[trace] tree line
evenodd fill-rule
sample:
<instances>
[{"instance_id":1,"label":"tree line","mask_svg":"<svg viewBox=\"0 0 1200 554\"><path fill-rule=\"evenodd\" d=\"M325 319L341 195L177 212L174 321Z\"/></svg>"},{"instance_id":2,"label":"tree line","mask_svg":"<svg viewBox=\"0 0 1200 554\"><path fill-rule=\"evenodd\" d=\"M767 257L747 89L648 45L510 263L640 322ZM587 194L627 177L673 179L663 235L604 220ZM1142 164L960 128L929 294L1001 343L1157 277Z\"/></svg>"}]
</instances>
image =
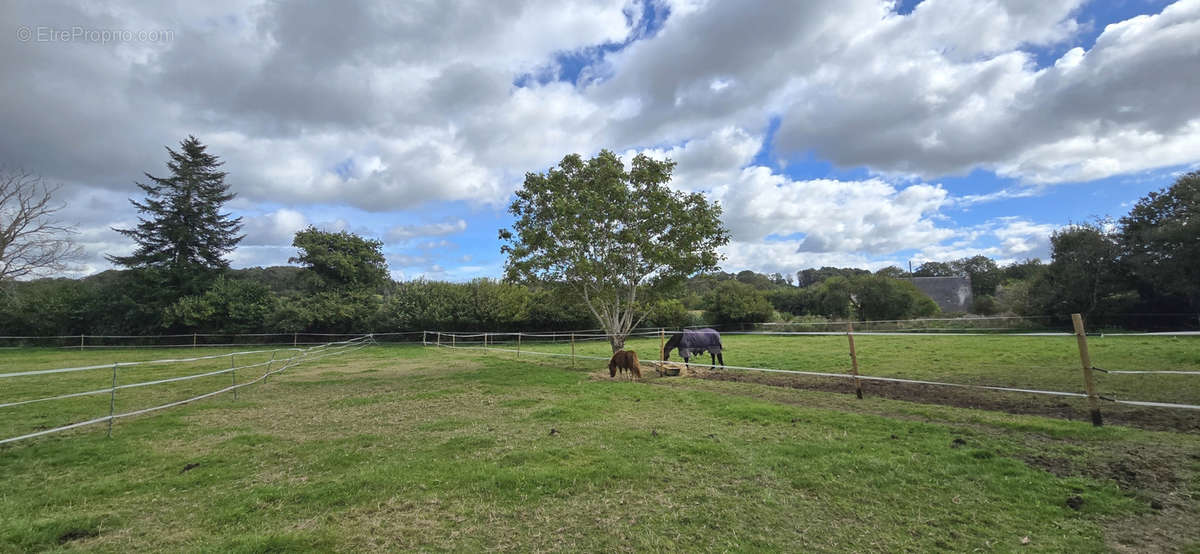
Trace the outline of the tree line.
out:
<instances>
[{"instance_id":1,"label":"tree line","mask_svg":"<svg viewBox=\"0 0 1200 554\"><path fill-rule=\"evenodd\" d=\"M802 319L851 320L903 319L936 315L939 307L913 284L911 277L969 276L974 297L970 313L1065 317L1076 311L1104 324L1134 327L1195 326L1200 306L1200 171L1181 175L1172 186L1141 199L1124 218L1069 225L1052 233L1050 263L1034 259L1002 265L984 255L922 264L910 273L896 266L875 270L829 267L802 269L790 275L719 271L717 248L728 241L719 206L696 194L677 193L666 187L674 164L638 156L627 171L618 157L607 151L590 160L570 155L548 173L530 173L509 209L517 218L512 230L501 230L502 252L509 254L505 278L455 283L426 280L395 282L390 278L380 240L308 227L294 235L295 266L231 270L225 256L239 244L241 221L220 210L233 197L217 158L192 136L168 150L170 175L138 183L146 199L132 202L141 216L135 228L117 230L138 244L132 255L108 257L121 268L80 279L1 280L0 285L0 333L8 335L323 332L450 330L554 330L604 327L617 350L630 329L638 325L673 328L703 324L722 325ZM67 252L71 246L53 242L52 249ZM44 188L35 199L49 207Z\"/></svg>"}]
</instances>

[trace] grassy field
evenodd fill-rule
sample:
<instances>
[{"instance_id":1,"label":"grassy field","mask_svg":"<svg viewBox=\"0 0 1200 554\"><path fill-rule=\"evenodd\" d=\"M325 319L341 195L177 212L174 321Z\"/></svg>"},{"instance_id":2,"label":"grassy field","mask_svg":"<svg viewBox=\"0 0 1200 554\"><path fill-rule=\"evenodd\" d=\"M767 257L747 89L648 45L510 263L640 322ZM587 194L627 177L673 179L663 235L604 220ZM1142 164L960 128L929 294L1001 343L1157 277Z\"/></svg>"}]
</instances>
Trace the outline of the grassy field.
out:
<instances>
[{"instance_id":1,"label":"grassy field","mask_svg":"<svg viewBox=\"0 0 1200 554\"><path fill-rule=\"evenodd\" d=\"M374 347L300 366L240 393L118 422L109 440L102 425L0 447L0 552L53 549L233 551L342 550L521 550L1012 551L1089 551L1199 548L1200 436L1047 419L756 385L675 378L633 383L597 378L602 362L584 362L573 372L564 358L516 359L511 354L396 346ZM730 337L726 362L742 366L790 360L785 368L826 370L846 364L831 342L808 356L790 356L797 345L820 345L825 340L786 344L773 351L766 344ZM164 351L0 351L0 372L164 356ZM864 369L972 379L1003 377L999 363L960 373L935 367L916 343L910 356L866 367L866 352L886 352L864 340ZM71 391L74 385L107 386L102 372L94 376L71 374L4 387L1 400ZM160 388L161 397L139 396L160 387L120 391L117 410L225 386L226 374L215 382L189 381ZM0 410L4 431L63 420L58 401ZM1155 341L1140 358L1119 348L1131 363L1197 364L1193 348ZM98 406L78 406L80 416L107 414L108 398ZM1052 359L1018 349L1015 359ZM1061 358L1064 373L1073 367L1070 349Z\"/></svg>"},{"instance_id":2,"label":"grassy field","mask_svg":"<svg viewBox=\"0 0 1200 554\"><path fill-rule=\"evenodd\" d=\"M860 372L865 375L970 384L1031 388L1083 393L1084 387L1077 344L1074 336L1002 336L936 335L912 336L858 335L855 340ZM721 338L725 347L724 359L727 365L817 372L848 373L850 369L848 342L845 336L772 336L727 334ZM1134 336L1088 337L1093 366L1114 370L1200 370L1200 337ZM1200 404L1200 375L1129 375L1096 373L1098 392L1107 396L1132 400ZM659 338L632 338L625 347L636 350L642 358L658 358ZM602 340L577 341L576 355L606 357L612 353L608 343ZM523 339L523 350L570 354L568 342L533 342ZM516 349L514 340L491 344L500 348ZM707 366L711 358L705 353L695 360ZM465 343L477 347L482 343Z\"/></svg>"}]
</instances>

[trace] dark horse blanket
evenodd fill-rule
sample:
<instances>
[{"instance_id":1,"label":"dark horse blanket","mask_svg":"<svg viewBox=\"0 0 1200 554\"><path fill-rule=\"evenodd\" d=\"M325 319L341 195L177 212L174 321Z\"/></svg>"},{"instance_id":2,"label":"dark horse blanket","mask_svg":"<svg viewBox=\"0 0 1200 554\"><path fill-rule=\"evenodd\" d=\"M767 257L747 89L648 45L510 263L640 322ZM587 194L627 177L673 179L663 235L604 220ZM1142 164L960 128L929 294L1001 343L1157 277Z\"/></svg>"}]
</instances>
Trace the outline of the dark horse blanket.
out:
<instances>
[{"instance_id":1,"label":"dark horse blanket","mask_svg":"<svg viewBox=\"0 0 1200 554\"><path fill-rule=\"evenodd\" d=\"M687 329L683 330L678 349L681 356L686 359L706 351L716 356L722 352L722 345L719 333L716 330L709 328L695 330Z\"/></svg>"}]
</instances>

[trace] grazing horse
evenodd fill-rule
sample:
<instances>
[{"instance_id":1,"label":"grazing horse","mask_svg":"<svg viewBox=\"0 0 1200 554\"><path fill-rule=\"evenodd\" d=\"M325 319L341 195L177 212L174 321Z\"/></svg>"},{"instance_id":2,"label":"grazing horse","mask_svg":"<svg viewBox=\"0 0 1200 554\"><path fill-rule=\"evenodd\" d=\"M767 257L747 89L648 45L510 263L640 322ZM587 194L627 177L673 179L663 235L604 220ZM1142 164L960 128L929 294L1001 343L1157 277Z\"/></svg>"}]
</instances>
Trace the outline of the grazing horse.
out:
<instances>
[{"instance_id":1,"label":"grazing horse","mask_svg":"<svg viewBox=\"0 0 1200 554\"><path fill-rule=\"evenodd\" d=\"M695 330L685 329L680 333L674 335L668 339L664 347L663 357L664 361L669 359L671 349L678 349L680 355L683 359L686 367L691 356L699 354L705 351L709 351L714 366L718 363L723 366L722 345L719 333L716 330L709 328Z\"/></svg>"},{"instance_id":2,"label":"grazing horse","mask_svg":"<svg viewBox=\"0 0 1200 554\"><path fill-rule=\"evenodd\" d=\"M641 370L639 360L635 351L620 350L613 354L608 366L610 371L610 378L615 377L619 368L622 372L629 371L634 378L641 379Z\"/></svg>"}]
</instances>

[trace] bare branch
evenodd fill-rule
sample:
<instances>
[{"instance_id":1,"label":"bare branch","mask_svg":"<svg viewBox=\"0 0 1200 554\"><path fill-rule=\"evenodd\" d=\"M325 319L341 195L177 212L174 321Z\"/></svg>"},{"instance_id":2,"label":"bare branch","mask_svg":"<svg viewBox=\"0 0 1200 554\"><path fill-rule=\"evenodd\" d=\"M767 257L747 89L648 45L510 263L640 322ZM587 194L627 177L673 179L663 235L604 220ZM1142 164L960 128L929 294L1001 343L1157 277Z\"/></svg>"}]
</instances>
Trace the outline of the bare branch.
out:
<instances>
[{"instance_id":1,"label":"bare branch","mask_svg":"<svg viewBox=\"0 0 1200 554\"><path fill-rule=\"evenodd\" d=\"M65 269L67 262L79 255L80 249L70 237L77 232L74 228L58 222L53 216L64 208L65 204L55 203L53 197L60 187L47 185L41 177L25 171L0 168L0 281L15 279L45 272Z\"/></svg>"}]
</instances>

